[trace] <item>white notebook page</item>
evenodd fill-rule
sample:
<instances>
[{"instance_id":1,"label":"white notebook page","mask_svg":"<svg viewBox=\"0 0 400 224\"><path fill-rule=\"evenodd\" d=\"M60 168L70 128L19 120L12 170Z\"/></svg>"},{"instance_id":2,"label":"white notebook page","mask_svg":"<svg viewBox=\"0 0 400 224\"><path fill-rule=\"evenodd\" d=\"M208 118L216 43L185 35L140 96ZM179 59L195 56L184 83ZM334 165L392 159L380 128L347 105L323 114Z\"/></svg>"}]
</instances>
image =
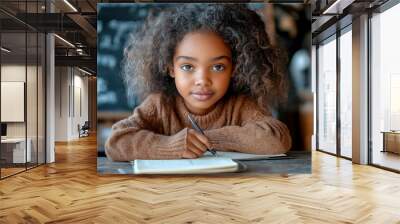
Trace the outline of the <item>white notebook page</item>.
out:
<instances>
[{"instance_id":1,"label":"white notebook page","mask_svg":"<svg viewBox=\"0 0 400 224\"><path fill-rule=\"evenodd\" d=\"M166 160L134 160L134 174L174 174L197 173L209 173L230 172L234 172L238 170L238 164L231 159L227 158L210 156L205 156L200 158L194 159L188 159Z\"/></svg>"}]
</instances>

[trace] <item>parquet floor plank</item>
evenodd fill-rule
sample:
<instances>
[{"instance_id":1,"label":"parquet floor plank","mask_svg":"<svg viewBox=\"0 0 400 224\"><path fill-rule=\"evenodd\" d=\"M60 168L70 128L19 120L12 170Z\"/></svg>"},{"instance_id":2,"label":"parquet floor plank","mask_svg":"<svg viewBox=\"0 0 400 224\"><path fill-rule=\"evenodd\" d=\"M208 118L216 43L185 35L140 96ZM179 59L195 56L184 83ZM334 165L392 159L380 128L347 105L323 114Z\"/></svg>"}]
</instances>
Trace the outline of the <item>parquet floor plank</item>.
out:
<instances>
[{"instance_id":1,"label":"parquet floor plank","mask_svg":"<svg viewBox=\"0 0 400 224\"><path fill-rule=\"evenodd\" d=\"M249 175L237 177L233 176L146 176L100 175L96 174L96 138L92 136L81 140L56 144L56 163L42 166L0 181L0 223L161 223L314 223L400 223L400 175L369 166L355 165L349 161L318 152L313 152L312 166L313 174L290 175Z\"/></svg>"}]
</instances>

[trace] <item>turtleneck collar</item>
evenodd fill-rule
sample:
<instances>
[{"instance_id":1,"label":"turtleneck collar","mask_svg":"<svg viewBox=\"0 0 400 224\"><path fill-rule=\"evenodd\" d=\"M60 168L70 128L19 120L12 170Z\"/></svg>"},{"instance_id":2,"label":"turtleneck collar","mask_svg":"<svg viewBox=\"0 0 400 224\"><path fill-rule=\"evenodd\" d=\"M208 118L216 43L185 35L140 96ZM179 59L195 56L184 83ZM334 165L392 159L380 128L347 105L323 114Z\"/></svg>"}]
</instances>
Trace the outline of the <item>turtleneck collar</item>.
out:
<instances>
[{"instance_id":1,"label":"turtleneck collar","mask_svg":"<svg viewBox=\"0 0 400 224\"><path fill-rule=\"evenodd\" d=\"M186 106L184 102L184 100L182 96L178 95L177 97L176 95L176 107L178 110L179 115L184 122L186 126L191 127L191 125L188 119L188 114L192 114L191 115L196 121L200 127L205 129L209 126L221 116L223 109L224 105L226 102L226 97L221 98L216 104L214 108L212 110L205 114L199 115L191 113Z\"/></svg>"}]
</instances>

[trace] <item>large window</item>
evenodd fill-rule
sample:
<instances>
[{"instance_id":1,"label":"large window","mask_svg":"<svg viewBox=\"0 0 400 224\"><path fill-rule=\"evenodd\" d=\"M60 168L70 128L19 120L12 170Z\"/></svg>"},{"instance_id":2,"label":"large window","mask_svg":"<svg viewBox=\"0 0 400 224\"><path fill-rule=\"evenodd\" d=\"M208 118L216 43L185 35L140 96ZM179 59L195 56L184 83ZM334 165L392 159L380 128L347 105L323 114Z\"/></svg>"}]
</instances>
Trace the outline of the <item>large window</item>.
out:
<instances>
[{"instance_id":1,"label":"large window","mask_svg":"<svg viewBox=\"0 0 400 224\"><path fill-rule=\"evenodd\" d=\"M371 121L372 159L373 164L386 167L393 169L400 170L400 98L400 66L398 53L400 52L400 33L397 27L400 20L400 4L399 4L381 13L373 15L371 19L371 72L371 89L372 95L370 100L371 106Z\"/></svg>"},{"instance_id":2,"label":"large window","mask_svg":"<svg viewBox=\"0 0 400 224\"><path fill-rule=\"evenodd\" d=\"M347 158L352 158L352 34L351 25L341 30L338 38L335 34L320 44L317 51L318 83L318 119L317 123L318 131L318 149L322 151L336 154L339 147L340 156ZM338 120L340 122L338 126Z\"/></svg>"},{"instance_id":3,"label":"large window","mask_svg":"<svg viewBox=\"0 0 400 224\"><path fill-rule=\"evenodd\" d=\"M339 39L340 47L340 154L345 157L352 158L352 37L351 26L348 26L343 32Z\"/></svg>"},{"instance_id":4,"label":"large window","mask_svg":"<svg viewBox=\"0 0 400 224\"><path fill-rule=\"evenodd\" d=\"M324 151L332 153L336 153L336 129L336 80L336 37L332 35L326 42L319 45L317 55L318 53L318 79L318 100L317 104L318 108L318 149Z\"/></svg>"}]
</instances>

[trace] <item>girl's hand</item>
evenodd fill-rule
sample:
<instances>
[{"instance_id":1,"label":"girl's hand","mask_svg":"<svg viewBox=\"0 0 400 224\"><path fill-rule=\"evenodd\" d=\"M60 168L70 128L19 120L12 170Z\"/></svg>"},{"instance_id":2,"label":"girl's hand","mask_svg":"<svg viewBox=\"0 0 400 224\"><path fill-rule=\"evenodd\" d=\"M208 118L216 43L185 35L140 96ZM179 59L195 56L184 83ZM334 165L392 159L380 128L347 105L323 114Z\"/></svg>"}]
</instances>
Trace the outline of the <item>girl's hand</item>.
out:
<instances>
[{"instance_id":1,"label":"girl's hand","mask_svg":"<svg viewBox=\"0 0 400 224\"><path fill-rule=\"evenodd\" d=\"M211 144L206 136L199 133L193 129L188 129L187 139L186 150L185 148L182 154L182 158L188 158L190 159L197 158L203 155L203 153L208 149L206 148L211 148Z\"/></svg>"}]
</instances>

